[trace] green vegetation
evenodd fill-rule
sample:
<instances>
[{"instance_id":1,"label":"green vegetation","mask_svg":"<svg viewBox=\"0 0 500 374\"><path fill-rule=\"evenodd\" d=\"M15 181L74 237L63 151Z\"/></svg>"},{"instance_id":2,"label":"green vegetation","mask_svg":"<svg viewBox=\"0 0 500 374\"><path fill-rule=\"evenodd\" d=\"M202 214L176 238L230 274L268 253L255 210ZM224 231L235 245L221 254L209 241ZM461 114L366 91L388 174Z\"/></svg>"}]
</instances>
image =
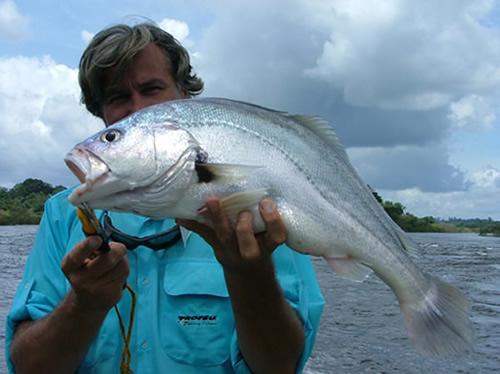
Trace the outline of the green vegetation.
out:
<instances>
[{"instance_id":1,"label":"green vegetation","mask_svg":"<svg viewBox=\"0 0 500 374\"><path fill-rule=\"evenodd\" d=\"M39 223L44 208L44 204L47 198L56 193L65 189L63 186L53 186L40 180L30 178L16 185L10 189L4 187L0 187L0 225L35 224Z\"/></svg>"},{"instance_id":2,"label":"green vegetation","mask_svg":"<svg viewBox=\"0 0 500 374\"><path fill-rule=\"evenodd\" d=\"M405 207L400 202L384 201L377 192L372 190L373 195L392 219L406 232L434 232L457 233L475 232L481 235L491 235L500 236L500 221L494 221L490 218L486 219L478 219L480 218L468 219L450 218L446 220L437 219L430 216L419 218L407 212Z\"/></svg>"},{"instance_id":3,"label":"green vegetation","mask_svg":"<svg viewBox=\"0 0 500 374\"><path fill-rule=\"evenodd\" d=\"M47 198L66 188L62 186L53 186L40 180L29 178L10 189L0 186L0 225L33 224L38 224L43 213L44 205ZM486 219L475 218L471 219L450 218L446 221L428 216L419 218L408 212L401 203L383 200L378 193L372 190L374 196L393 220L404 230L408 232L445 232L449 233L466 232L475 232L481 235L491 235L500 236L500 221L495 221L490 218Z\"/></svg>"},{"instance_id":4,"label":"green vegetation","mask_svg":"<svg viewBox=\"0 0 500 374\"><path fill-rule=\"evenodd\" d=\"M500 236L500 222L496 221L491 221L490 219L490 222L484 226L479 229L479 234L485 236Z\"/></svg>"}]
</instances>

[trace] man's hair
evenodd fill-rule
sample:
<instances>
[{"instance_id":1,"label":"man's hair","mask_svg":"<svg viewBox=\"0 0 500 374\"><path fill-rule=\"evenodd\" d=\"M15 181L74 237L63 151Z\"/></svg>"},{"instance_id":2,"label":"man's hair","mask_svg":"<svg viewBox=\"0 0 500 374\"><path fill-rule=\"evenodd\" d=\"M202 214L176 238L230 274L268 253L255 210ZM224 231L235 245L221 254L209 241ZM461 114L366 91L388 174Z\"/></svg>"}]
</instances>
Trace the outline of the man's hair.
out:
<instances>
[{"instance_id":1,"label":"man's hair","mask_svg":"<svg viewBox=\"0 0 500 374\"><path fill-rule=\"evenodd\" d=\"M203 80L193 73L189 55L185 48L171 35L154 24L148 22L131 26L123 24L114 25L99 32L93 38L82 55L79 66L79 82L82 93L81 101L92 114L102 118L102 106L104 99L104 73L106 69L115 68L117 73L114 78L114 83L119 80L127 70L135 56L149 43L154 43L164 51L169 61L169 68L179 89L183 89L191 96L200 94L203 89Z\"/></svg>"}]
</instances>

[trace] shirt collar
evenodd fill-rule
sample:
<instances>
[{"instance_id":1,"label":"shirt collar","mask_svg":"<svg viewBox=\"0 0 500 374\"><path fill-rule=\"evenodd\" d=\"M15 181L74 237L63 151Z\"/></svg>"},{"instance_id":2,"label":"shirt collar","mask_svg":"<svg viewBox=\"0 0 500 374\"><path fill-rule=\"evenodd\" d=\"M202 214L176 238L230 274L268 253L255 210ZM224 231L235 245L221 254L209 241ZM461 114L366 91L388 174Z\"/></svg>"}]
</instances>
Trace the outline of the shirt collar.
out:
<instances>
[{"instance_id":1,"label":"shirt collar","mask_svg":"<svg viewBox=\"0 0 500 374\"><path fill-rule=\"evenodd\" d=\"M193 232L181 226L178 227L180 227L180 231L184 246L185 248L187 245L188 240L192 233Z\"/></svg>"}]
</instances>

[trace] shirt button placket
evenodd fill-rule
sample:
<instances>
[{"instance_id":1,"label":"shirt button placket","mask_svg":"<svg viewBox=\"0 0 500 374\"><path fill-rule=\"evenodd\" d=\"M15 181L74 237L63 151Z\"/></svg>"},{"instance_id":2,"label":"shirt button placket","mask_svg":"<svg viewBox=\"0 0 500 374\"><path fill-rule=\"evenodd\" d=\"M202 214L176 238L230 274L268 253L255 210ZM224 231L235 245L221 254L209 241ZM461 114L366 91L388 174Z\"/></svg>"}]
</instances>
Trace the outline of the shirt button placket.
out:
<instances>
[{"instance_id":1,"label":"shirt button placket","mask_svg":"<svg viewBox=\"0 0 500 374\"><path fill-rule=\"evenodd\" d=\"M148 350L149 346L149 344L147 340L144 340L141 344L140 346L141 350L145 351Z\"/></svg>"}]
</instances>

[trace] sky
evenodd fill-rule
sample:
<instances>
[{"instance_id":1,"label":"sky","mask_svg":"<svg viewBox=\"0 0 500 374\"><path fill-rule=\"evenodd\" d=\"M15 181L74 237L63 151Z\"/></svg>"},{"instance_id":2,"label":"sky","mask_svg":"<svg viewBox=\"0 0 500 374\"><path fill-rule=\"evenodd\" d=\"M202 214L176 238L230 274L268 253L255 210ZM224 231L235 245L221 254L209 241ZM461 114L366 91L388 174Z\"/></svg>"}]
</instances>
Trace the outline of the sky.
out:
<instances>
[{"instance_id":1,"label":"sky","mask_svg":"<svg viewBox=\"0 0 500 374\"><path fill-rule=\"evenodd\" d=\"M78 142L104 126L100 120L87 113L81 104L77 76L80 56L92 36L104 27L118 23L134 24L146 20L154 21L181 41L191 53L193 66L205 82L204 96L228 97L298 114L318 115L329 121L339 136L360 176L386 200L399 201L413 214L420 216L500 219L500 1L486 0L272 0L160 0L152 1L0 0L0 185L9 188L29 177L38 178L53 184L74 185L76 180L63 161L64 155Z\"/></svg>"}]
</instances>

